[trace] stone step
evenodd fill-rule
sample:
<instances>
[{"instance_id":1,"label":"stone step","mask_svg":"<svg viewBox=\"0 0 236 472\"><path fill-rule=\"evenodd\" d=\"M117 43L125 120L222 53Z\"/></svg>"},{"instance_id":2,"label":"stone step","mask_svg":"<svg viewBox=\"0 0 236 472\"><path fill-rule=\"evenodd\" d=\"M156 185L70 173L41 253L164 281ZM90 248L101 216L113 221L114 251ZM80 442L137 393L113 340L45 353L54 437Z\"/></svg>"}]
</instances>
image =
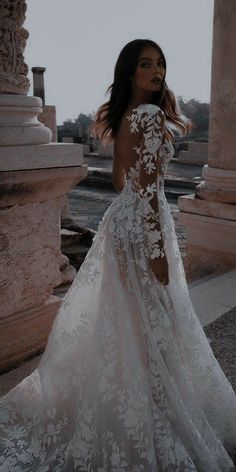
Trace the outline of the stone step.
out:
<instances>
[{"instance_id":1,"label":"stone step","mask_svg":"<svg viewBox=\"0 0 236 472\"><path fill-rule=\"evenodd\" d=\"M75 244L79 244L83 236L81 233L74 231L69 230L65 228L63 228L60 230L61 238L61 247L64 248L69 247L72 243Z\"/></svg>"}]
</instances>

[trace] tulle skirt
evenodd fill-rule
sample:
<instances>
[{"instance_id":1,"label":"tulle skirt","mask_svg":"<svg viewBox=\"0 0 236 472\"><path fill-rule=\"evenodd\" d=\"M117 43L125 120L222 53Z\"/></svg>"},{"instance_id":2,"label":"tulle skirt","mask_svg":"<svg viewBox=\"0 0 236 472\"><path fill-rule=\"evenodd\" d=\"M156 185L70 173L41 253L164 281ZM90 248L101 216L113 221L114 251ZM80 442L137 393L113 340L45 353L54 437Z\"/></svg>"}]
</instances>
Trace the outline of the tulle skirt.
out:
<instances>
[{"instance_id":1,"label":"tulle skirt","mask_svg":"<svg viewBox=\"0 0 236 472\"><path fill-rule=\"evenodd\" d=\"M226 472L236 470L229 453L236 445L236 395L215 357L191 303L175 232L173 219L163 191L159 195L160 218L169 268L169 284L165 286L158 282L148 265L148 251L140 198L127 184L105 213L87 256L63 301L53 325L44 354L37 369L1 399L0 471L60 472L64 471L95 472Z\"/></svg>"}]
</instances>

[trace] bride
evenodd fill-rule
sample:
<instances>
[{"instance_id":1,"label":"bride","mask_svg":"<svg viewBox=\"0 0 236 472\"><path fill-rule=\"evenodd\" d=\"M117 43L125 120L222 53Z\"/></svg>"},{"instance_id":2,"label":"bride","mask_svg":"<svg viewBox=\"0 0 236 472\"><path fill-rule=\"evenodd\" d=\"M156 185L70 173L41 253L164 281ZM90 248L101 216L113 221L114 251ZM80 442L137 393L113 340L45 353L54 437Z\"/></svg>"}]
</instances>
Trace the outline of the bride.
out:
<instances>
[{"instance_id":1,"label":"bride","mask_svg":"<svg viewBox=\"0 0 236 472\"><path fill-rule=\"evenodd\" d=\"M151 40L133 40L122 49L115 67L114 81L110 88L110 99L97 112L94 130L103 141L114 142L115 155L113 169L113 182L119 193L104 215L87 256L61 305L49 337L47 346L37 369L1 399L1 420L0 471L66 472L225 472L236 470L230 455L236 445L236 395L215 357L191 303L176 238L173 220L164 193L164 171L174 152L172 142L175 134L184 135L190 130L191 124L180 112L175 96L168 88L165 81L166 63L162 50Z\"/></svg>"}]
</instances>

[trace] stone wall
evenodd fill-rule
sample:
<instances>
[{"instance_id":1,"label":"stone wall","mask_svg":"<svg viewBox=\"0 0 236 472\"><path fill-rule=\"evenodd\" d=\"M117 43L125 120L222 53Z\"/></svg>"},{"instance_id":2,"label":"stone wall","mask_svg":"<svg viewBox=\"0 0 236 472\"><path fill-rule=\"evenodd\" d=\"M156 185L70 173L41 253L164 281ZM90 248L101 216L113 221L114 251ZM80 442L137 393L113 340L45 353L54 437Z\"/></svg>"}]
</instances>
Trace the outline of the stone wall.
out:
<instances>
[{"instance_id":1,"label":"stone wall","mask_svg":"<svg viewBox=\"0 0 236 472\"><path fill-rule=\"evenodd\" d=\"M192 141L194 142L188 142L188 149L186 150L181 150L178 155L178 162L186 164L190 164L203 165L207 163L208 155L208 143L200 142L196 142Z\"/></svg>"}]
</instances>

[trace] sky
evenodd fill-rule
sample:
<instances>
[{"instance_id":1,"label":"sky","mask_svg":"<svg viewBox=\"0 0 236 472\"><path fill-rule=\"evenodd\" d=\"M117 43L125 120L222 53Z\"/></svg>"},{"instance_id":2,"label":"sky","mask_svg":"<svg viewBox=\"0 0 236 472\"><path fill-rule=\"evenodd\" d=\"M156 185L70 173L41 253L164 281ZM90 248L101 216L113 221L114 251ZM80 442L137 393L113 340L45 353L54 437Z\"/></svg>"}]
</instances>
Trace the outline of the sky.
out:
<instances>
[{"instance_id":1,"label":"sky","mask_svg":"<svg viewBox=\"0 0 236 472\"><path fill-rule=\"evenodd\" d=\"M81 113L90 114L109 98L105 93L108 87L113 81L114 66L120 51L127 42L137 38L149 38L161 45L167 61L166 83L176 96L181 96L186 100L194 98L202 102L210 102L211 57L212 51L213 11L214 0L44 0L27 0L26 20L23 26L30 32L24 55L29 68L29 78L32 84L32 75L31 68L35 66L46 67L45 78L45 91L46 105L56 105L58 125L68 119L74 119ZM33 94L32 85L29 94Z\"/></svg>"}]
</instances>

